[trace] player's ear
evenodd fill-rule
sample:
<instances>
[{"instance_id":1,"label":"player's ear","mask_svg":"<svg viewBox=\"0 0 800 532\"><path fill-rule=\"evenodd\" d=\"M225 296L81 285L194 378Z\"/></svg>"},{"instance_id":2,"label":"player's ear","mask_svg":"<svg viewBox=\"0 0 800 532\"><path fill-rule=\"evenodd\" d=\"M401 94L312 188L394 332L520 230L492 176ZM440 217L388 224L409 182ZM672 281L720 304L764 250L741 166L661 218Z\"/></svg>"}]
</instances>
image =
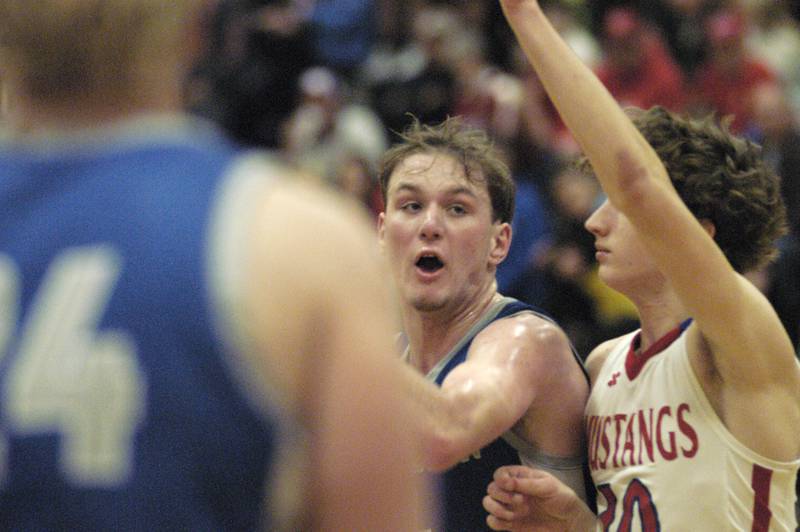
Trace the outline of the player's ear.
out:
<instances>
[{"instance_id":1,"label":"player's ear","mask_svg":"<svg viewBox=\"0 0 800 532\"><path fill-rule=\"evenodd\" d=\"M381 251L384 249L385 245L384 239L385 233L385 213L381 212L378 216L377 221L377 228L378 240Z\"/></svg>"},{"instance_id":2,"label":"player's ear","mask_svg":"<svg viewBox=\"0 0 800 532\"><path fill-rule=\"evenodd\" d=\"M511 225L506 222L495 222L494 227L494 233L491 242L491 248L489 254L489 261L495 266L499 265L506 257L510 248L512 232Z\"/></svg>"},{"instance_id":3,"label":"player's ear","mask_svg":"<svg viewBox=\"0 0 800 532\"><path fill-rule=\"evenodd\" d=\"M700 224L709 235L713 239L716 233L716 228L713 222L707 218L699 219Z\"/></svg>"}]
</instances>

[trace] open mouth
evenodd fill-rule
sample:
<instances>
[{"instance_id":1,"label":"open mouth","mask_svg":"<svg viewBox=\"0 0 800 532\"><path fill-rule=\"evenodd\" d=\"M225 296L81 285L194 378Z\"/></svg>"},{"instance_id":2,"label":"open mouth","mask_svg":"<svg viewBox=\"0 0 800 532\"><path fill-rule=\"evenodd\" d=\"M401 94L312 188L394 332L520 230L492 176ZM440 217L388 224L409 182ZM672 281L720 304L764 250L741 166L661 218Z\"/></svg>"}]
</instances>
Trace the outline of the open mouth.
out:
<instances>
[{"instance_id":1,"label":"open mouth","mask_svg":"<svg viewBox=\"0 0 800 532\"><path fill-rule=\"evenodd\" d=\"M427 273L433 273L439 270L444 267L443 263L437 256L433 255L423 255L418 259L416 263L416 267L423 271Z\"/></svg>"}]
</instances>

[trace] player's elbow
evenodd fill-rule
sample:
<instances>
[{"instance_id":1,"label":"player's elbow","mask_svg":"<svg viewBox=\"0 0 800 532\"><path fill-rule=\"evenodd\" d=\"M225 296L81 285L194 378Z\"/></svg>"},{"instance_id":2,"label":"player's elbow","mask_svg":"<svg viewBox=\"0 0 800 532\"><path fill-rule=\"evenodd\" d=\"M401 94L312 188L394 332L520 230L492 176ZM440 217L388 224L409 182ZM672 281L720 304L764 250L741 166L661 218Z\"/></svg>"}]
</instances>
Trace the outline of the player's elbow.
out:
<instances>
[{"instance_id":1,"label":"player's elbow","mask_svg":"<svg viewBox=\"0 0 800 532\"><path fill-rule=\"evenodd\" d=\"M652 203L665 195L676 194L661 161L654 154L652 159L645 157L636 158L626 153L621 153L618 158L619 165L618 172L618 184L613 193L612 203L623 213L642 212L652 214Z\"/></svg>"},{"instance_id":2,"label":"player's elbow","mask_svg":"<svg viewBox=\"0 0 800 532\"><path fill-rule=\"evenodd\" d=\"M425 455L425 465L427 470L437 472L445 471L456 465L461 461L468 456L469 452L464 450L463 445L459 445L458 440L451 434L447 434L440 432L429 439Z\"/></svg>"}]
</instances>

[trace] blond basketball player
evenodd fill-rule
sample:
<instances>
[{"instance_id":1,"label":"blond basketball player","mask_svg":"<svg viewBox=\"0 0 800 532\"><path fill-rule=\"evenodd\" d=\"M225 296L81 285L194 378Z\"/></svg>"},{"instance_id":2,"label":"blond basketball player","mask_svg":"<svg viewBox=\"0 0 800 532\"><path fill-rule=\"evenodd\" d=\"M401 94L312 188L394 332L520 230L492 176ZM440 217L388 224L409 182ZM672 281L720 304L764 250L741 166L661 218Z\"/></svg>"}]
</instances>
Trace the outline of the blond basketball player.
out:
<instances>
[{"instance_id":1,"label":"blond basketball player","mask_svg":"<svg viewBox=\"0 0 800 532\"><path fill-rule=\"evenodd\" d=\"M7 530L417 530L414 423L399 391L391 345L391 329L378 262L366 220L336 196L299 184L270 154L245 152L210 125L192 119L181 112L182 85L202 38L206 0L5 0L0 3L0 68L9 96L6 133L0 145L0 520Z\"/></svg>"}]
</instances>

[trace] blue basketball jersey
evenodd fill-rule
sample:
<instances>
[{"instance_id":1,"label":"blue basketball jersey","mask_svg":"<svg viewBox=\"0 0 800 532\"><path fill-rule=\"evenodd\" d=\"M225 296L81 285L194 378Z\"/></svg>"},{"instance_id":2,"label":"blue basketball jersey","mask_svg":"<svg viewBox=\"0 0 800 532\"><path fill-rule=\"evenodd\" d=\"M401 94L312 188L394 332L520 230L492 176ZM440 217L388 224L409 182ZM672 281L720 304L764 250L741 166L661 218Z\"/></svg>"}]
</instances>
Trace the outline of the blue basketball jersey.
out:
<instances>
[{"instance_id":1,"label":"blue basketball jersey","mask_svg":"<svg viewBox=\"0 0 800 532\"><path fill-rule=\"evenodd\" d=\"M482 505L482 500L497 468L506 465L518 465L522 463L520 453L525 451L522 440L509 431L488 444L454 467L436 476L436 483L440 490L440 498L442 503L441 530L448 532L472 532L489 530L486 520L487 514ZM493 305L452 350L428 375L437 385L441 386L448 374L456 367L465 362L472 342L477 335L493 322L524 312L532 312L544 318L550 320L530 305L511 298L506 297L497 304ZM583 470L582 457L573 463L563 460L563 465L577 468L579 475ZM576 362L586 374L580 359L573 349ZM540 455L539 458L553 460L553 458Z\"/></svg>"},{"instance_id":2,"label":"blue basketball jersey","mask_svg":"<svg viewBox=\"0 0 800 532\"><path fill-rule=\"evenodd\" d=\"M245 389L220 307L214 271L221 260L214 250L220 202L241 159L238 150L209 127L187 124L163 127L160 121L108 131L104 138L53 138L0 145L0 530L253 530L263 518L266 480L273 469L279 427L277 409L269 410Z\"/></svg>"}]
</instances>

